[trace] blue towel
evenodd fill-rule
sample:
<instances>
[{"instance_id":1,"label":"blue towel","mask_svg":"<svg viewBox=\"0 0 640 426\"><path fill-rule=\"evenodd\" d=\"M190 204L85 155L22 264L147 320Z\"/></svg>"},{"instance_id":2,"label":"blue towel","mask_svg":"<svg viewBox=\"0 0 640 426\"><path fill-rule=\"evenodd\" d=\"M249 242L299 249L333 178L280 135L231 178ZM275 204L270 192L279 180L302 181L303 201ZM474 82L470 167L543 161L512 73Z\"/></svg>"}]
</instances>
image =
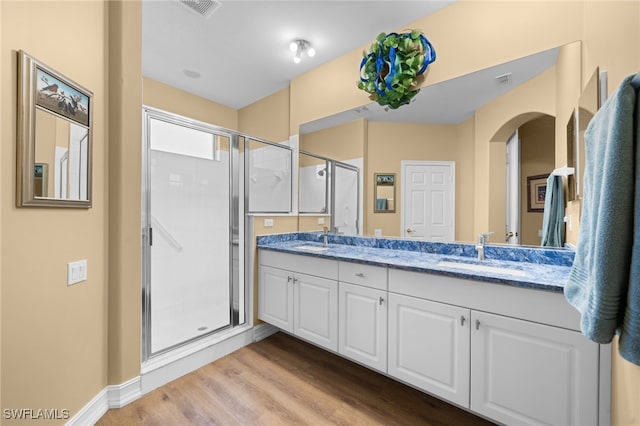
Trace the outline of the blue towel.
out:
<instances>
[{"instance_id":1,"label":"blue towel","mask_svg":"<svg viewBox=\"0 0 640 426\"><path fill-rule=\"evenodd\" d=\"M640 86L640 74L627 77L591 120L585 133L585 145L586 163L584 179L584 193L578 245L573 266L564 290L566 298L581 314L581 330L585 336L598 343L609 343L617 332L620 337L620 354L629 361L640 365L640 160L637 146L639 132L637 127L639 110L637 91ZM634 227L634 216L639 219Z\"/></svg>"},{"instance_id":2,"label":"blue towel","mask_svg":"<svg viewBox=\"0 0 640 426\"><path fill-rule=\"evenodd\" d=\"M542 241L541 245L549 247L562 247L564 243L564 197L562 177L551 174L547 180L543 220Z\"/></svg>"},{"instance_id":3,"label":"blue towel","mask_svg":"<svg viewBox=\"0 0 640 426\"><path fill-rule=\"evenodd\" d=\"M385 198L380 198L376 199L376 209L379 210L386 210L387 208L387 199Z\"/></svg>"}]
</instances>

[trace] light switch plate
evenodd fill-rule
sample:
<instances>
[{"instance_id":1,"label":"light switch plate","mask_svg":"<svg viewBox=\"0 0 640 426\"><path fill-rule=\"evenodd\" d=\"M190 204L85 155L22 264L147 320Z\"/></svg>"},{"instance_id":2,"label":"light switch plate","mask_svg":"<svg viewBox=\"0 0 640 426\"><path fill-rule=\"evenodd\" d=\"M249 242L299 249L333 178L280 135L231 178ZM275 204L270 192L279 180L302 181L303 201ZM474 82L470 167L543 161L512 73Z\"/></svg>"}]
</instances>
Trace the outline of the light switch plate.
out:
<instances>
[{"instance_id":1,"label":"light switch plate","mask_svg":"<svg viewBox=\"0 0 640 426\"><path fill-rule=\"evenodd\" d=\"M86 281L87 277L87 259L77 261L68 263L67 266L67 285L71 285L76 284L80 282Z\"/></svg>"},{"instance_id":2,"label":"light switch plate","mask_svg":"<svg viewBox=\"0 0 640 426\"><path fill-rule=\"evenodd\" d=\"M273 225L273 219L264 219L264 227L272 227Z\"/></svg>"}]
</instances>

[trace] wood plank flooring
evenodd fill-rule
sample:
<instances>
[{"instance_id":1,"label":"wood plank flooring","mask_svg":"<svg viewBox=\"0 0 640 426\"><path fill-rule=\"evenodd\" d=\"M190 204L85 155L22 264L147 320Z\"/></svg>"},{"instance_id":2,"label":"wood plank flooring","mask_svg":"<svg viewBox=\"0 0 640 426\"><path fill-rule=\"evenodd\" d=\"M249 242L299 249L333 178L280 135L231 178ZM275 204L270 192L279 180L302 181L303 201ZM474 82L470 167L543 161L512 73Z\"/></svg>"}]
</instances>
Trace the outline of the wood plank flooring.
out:
<instances>
[{"instance_id":1,"label":"wood plank flooring","mask_svg":"<svg viewBox=\"0 0 640 426\"><path fill-rule=\"evenodd\" d=\"M347 360L282 333L277 334L243 348L147 394L140 399L120 409L109 410L97 424L98 426L125 425L436 425L491 425L492 423Z\"/></svg>"}]
</instances>

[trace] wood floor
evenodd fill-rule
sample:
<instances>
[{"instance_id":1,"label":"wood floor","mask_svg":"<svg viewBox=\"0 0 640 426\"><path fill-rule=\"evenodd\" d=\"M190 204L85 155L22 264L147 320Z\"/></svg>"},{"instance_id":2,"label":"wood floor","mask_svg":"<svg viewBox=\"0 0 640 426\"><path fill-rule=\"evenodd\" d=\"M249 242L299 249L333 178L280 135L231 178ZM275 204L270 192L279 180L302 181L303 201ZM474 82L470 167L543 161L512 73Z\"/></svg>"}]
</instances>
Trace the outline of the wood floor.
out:
<instances>
[{"instance_id":1,"label":"wood floor","mask_svg":"<svg viewBox=\"0 0 640 426\"><path fill-rule=\"evenodd\" d=\"M278 333L259 342L252 344L147 394L140 399L120 409L107 411L97 426L124 425L458 425L492 425L487 421L347 360L282 333Z\"/></svg>"}]
</instances>

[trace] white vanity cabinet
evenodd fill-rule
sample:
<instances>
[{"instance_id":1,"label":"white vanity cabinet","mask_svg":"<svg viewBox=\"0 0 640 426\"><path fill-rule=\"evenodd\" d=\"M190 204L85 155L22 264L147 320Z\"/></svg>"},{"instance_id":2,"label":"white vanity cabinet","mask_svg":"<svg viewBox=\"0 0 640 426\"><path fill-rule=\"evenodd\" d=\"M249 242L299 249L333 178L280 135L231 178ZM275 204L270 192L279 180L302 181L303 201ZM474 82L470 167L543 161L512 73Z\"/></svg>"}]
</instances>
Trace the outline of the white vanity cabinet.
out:
<instances>
[{"instance_id":1,"label":"white vanity cabinet","mask_svg":"<svg viewBox=\"0 0 640 426\"><path fill-rule=\"evenodd\" d=\"M385 373L387 372L387 269L382 267L343 262L339 262L339 353L358 362Z\"/></svg>"},{"instance_id":2,"label":"white vanity cabinet","mask_svg":"<svg viewBox=\"0 0 640 426\"><path fill-rule=\"evenodd\" d=\"M563 299L563 294L525 289L441 276L394 270L389 271L389 374L498 422L506 424L598 425L599 383L599 346L583 337L578 330L579 316Z\"/></svg>"},{"instance_id":3,"label":"white vanity cabinet","mask_svg":"<svg viewBox=\"0 0 640 426\"><path fill-rule=\"evenodd\" d=\"M576 331L480 312L472 312L471 355L471 410L505 424L598 425L598 347Z\"/></svg>"},{"instance_id":4,"label":"white vanity cabinet","mask_svg":"<svg viewBox=\"0 0 640 426\"><path fill-rule=\"evenodd\" d=\"M469 407L470 331L470 309L399 294L389 293L389 357L388 373L392 376L426 391L466 408Z\"/></svg>"},{"instance_id":5,"label":"white vanity cabinet","mask_svg":"<svg viewBox=\"0 0 640 426\"><path fill-rule=\"evenodd\" d=\"M338 300L337 261L266 251L260 251L258 317L264 321L318 345L334 351L338 351Z\"/></svg>"}]
</instances>

